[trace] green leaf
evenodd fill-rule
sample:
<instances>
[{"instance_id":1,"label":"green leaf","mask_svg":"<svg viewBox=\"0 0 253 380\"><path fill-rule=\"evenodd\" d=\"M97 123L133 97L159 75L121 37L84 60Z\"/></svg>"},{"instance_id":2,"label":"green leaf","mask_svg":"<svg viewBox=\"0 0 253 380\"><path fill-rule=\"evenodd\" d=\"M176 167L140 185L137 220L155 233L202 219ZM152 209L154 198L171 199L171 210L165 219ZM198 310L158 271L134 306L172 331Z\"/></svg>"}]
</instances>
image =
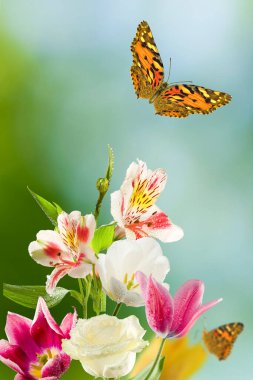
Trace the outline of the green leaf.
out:
<instances>
[{"instance_id":1,"label":"green leaf","mask_svg":"<svg viewBox=\"0 0 253 380\"><path fill-rule=\"evenodd\" d=\"M39 195L35 193L28 187L29 192L46 215L54 226L57 226L57 218L58 216L62 211L61 207L55 203L52 203L48 201Z\"/></svg>"},{"instance_id":2,"label":"green leaf","mask_svg":"<svg viewBox=\"0 0 253 380\"><path fill-rule=\"evenodd\" d=\"M109 184L113 173L114 165L114 154L112 149L110 145L108 145L108 166L106 176L107 180L108 178Z\"/></svg>"},{"instance_id":3,"label":"green leaf","mask_svg":"<svg viewBox=\"0 0 253 380\"><path fill-rule=\"evenodd\" d=\"M94 249L95 253L98 253L102 251L107 249L112 243L113 241L114 233L115 223L111 223L113 224L103 225L101 226L95 231L94 236L92 242L92 248Z\"/></svg>"},{"instance_id":4,"label":"green leaf","mask_svg":"<svg viewBox=\"0 0 253 380\"><path fill-rule=\"evenodd\" d=\"M56 288L53 295L51 296L47 293L44 286L20 286L7 284L3 284L3 295L14 302L26 307L34 309L36 308L38 299L40 296L44 298L49 308L51 308L59 304L69 291L67 289L59 287Z\"/></svg>"},{"instance_id":5,"label":"green leaf","mask_svg":"<svg viewBox=\"0 0 253 380\"><path fill-rule=\"evenodd\" d=\"M148 379L149 380L157 380L159 379L163 368L165 357L161 357L158 362L155 368L152 373ZM150 364L150 365L146 367L146 368L133 378L130 379L132 380L145 380L147 376L153 365L153 363Z\"/></svg>"}]
</instances>

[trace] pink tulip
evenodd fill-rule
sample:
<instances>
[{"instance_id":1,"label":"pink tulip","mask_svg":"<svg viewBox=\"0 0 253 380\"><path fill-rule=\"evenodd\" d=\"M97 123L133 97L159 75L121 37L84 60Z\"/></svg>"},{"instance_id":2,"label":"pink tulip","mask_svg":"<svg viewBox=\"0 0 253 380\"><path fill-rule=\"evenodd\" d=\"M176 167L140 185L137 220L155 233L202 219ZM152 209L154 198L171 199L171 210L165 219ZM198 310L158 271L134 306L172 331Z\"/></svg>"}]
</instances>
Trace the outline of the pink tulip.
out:
<instances>
[{"instance_id":1,"label":"pink tulip","mask_svg":"<svg viewBox=\"0 0 253 380\"><path fill-rule=\"evenodd\" d=\"M173 299L169 292L163 285L159 283L151 276L148 278L141 272L137 272L136 278L140 285L142 293L144 298L147 320L152 330L162 337L172 338L178 338L186 335L200 316L209 309L223 300L221 298L202 305L202 300L204 292L204 283L199 280L189 280L178 289Z\"/></svg>"},{"instance_id":2,"label":"pink tulip","mask_svg":"<svg viewBox=\"0 0 253 380\"><path fill-rule=\"evenodd\" d=\"M62 339L69 339L71 329L75 326L77 317L76 312L67 314L59 327L51 315L43 298L39 297L36 310L33 321L20 315L8 312L6 327L5 329L8 340L0 339L0 360L9 367L17 372L14 380L33 380L37 379L48 380L58 380L69 367L71 360L69 356L63 352L61 347Z\"/></svg>"}]
</instances>

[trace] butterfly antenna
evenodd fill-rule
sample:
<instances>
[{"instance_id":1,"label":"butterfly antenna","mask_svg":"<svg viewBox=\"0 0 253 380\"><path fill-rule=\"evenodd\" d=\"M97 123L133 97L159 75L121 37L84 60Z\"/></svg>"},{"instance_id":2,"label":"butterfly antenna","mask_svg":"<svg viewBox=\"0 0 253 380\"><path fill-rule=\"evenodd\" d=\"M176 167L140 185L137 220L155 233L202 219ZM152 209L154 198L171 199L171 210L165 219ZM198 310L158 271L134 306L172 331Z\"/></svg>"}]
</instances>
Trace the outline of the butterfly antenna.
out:
<instances>
[{"instance_id":1,"label":"butterfly antenna","mask_svg":"<svg viewBox=\"0 0 253 380\"><path fill-rule=\"evenodd\" d=\"M166 81L166 83L169 83L169 80L171 72L172 60L170 56L169 72L168 77Z\"/></svg>"},{"instance_id":2,"label":"butterfly antenna","mask_svg":"<svg viewBox=\"0 0 253 380\"><path fill-rule=\"evenodd\" d=\"M191 81L181 81L177 82L174 82L170 83L170 85L174 84L185 83L194 83Z\"/></svg>"}]
</instances>

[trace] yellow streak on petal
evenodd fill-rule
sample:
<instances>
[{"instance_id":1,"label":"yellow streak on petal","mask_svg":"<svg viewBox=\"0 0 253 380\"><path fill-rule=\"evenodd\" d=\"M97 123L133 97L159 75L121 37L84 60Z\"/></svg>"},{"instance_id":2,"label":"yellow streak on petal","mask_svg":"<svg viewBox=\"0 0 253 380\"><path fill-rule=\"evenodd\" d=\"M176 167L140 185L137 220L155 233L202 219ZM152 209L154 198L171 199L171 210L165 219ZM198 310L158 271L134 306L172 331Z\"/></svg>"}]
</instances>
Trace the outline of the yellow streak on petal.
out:
<instances>
[{"instance_id":1,"label":"yellow streak on petal","mask_svg":"<svg viewBox=\"0 0 253 380\"><path fill-rule=\"evenodd\" d=\"M165 356L165 360L163 370L159 380L188 380L198 369L202 367L207 358L207 354L203 347L200 343L192 345L189 345L189 340L187 336L179 339L166 341L162 352L162 356ZM161 342L161 338L154 338L151 342L150 346L141 354L131 374L131 378L135 376L148 365L153 361L159 348Z\"/></svg>"}]
</instances>

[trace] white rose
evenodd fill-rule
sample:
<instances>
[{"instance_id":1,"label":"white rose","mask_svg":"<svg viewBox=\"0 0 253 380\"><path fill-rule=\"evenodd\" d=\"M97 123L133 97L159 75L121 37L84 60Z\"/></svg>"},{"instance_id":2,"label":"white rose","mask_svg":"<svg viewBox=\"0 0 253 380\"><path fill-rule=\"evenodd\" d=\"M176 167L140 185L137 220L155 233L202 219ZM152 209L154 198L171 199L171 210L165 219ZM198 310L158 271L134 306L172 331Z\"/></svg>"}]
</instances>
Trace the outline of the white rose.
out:
<instances>
[{"instance_id":1,"label":"white rose","mask_svg":"<svg viewBox=\"0 0 253 380\"><path fill-rule=\"evenodd\" d=\"M73 359L79 360L86 372L95 377L116 378L127 375L131 371L134 366L136 358L136 353L141 351L148 343L141 338L145 335L145 330L141 326L136 316L130 316L124 319L119 319L116 317L105 315L101 315L88 319L79 319L76 325L72 330L70 340L62 340L62 349Z\"/></svg>"},{"instance_id":2,"label":"white rose","mask_svg":"<svg viewBox=\"0 0 253 380\"><path fill-rule=\"evenodd\" d=\"M140 271L147 276L152 275L159 282L163 282L169 270L169 263L168 258L164 256L161 248L158 242L154 238L146 237L136 240L123 240L115 242L111 245L106 254L100 254L96 267L97 271L99 274L102 284L104 290L110 298L119 303L122 302L129 306L140 306L144 305L144 301L140 289L139 285L135 278L135 272Z\"/></svg>"}]
</instances>

